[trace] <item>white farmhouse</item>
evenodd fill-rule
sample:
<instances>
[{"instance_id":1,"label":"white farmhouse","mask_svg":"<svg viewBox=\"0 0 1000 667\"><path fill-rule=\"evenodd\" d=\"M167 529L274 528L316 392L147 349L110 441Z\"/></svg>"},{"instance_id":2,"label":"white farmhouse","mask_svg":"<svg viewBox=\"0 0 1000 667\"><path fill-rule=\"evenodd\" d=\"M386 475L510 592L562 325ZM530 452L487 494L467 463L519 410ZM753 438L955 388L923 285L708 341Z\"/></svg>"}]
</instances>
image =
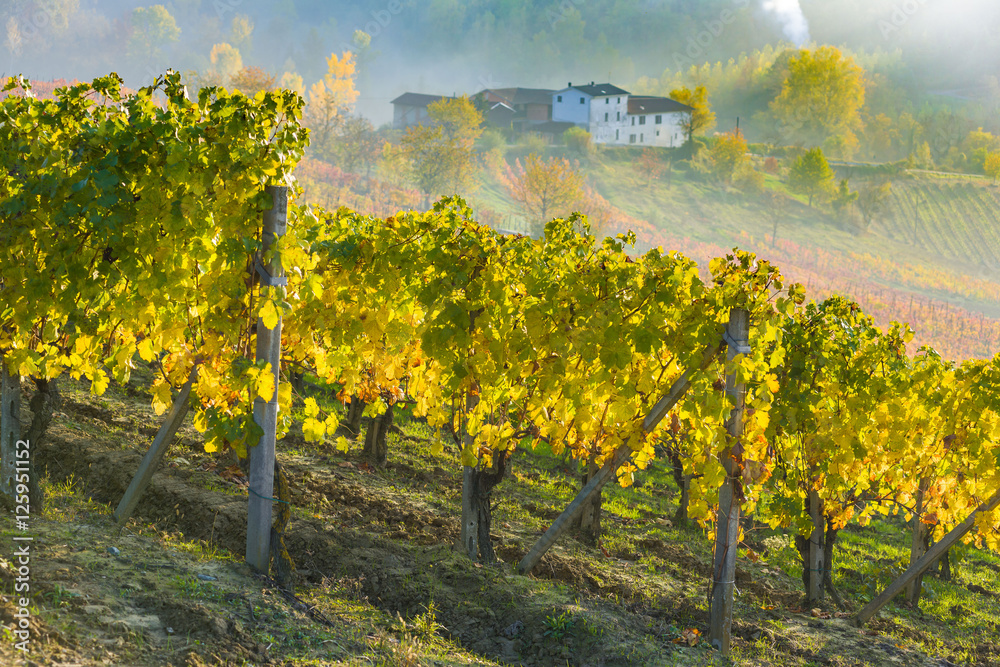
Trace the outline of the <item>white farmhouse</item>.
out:
<instances>
[{"instance_id":1,"label":"white farmhouse","mask_svg":"<svg viewBox=\"0 0 1000 667\"><path fill-rule=\"evenodd\" d=\"M616 142L637 145L675 148L683 145L687 139L684 129L684 123L693 111L692 107L668 98L644 96L629 96L628 101L628 116L627 141Z\"/></svg>"},{"instance_id":2,"label":"white farmhouse","mask_svg":"<svg viewBox=\"0 0 1000 667\"><path fill-rule=\"evenodd\" d=\"M628 127L628 92L609 83L599 84L591 82L591 84L574 86L571 82L567 88L552 94L552 122L570 122L589 131L594 142L608 144L621 143Z\"/></svg>"}]
</instances>

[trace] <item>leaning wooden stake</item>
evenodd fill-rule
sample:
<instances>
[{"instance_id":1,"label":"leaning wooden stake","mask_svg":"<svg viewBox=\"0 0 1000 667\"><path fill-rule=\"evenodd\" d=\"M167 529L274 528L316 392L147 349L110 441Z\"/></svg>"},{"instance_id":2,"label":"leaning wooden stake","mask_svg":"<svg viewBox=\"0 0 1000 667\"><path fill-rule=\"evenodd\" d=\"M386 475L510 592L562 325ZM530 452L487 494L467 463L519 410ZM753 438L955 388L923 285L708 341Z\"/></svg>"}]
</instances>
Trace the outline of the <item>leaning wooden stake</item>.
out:
<instances>
[{"instance_id":1,"label":"leaning wooden stake","mask_svg":"<svg viewBox=\"0 0 1000 667\"><path fill-rule=\"evenodd\" d=\"M268 402L258 397L254 402L254 420L264 430L258 444L249 450L249 491L246 560L253 567L262 572L268 572L270 555L270 538L272 518L272 499L278 405L278 393L282 323L279 310L278 321L273 329L268 329L261 318L257 324L256 361L269 361L274 380L274 393ZM266 191L272 198L274 206L263 215L262 256L266 254L277 239L285 233L287 217L287 186L267 186ZM257 265L261 286L280 287L286 284L280 258L276 253L268 266Z\"/></svg>"},{"instance_id":2,"label":"leaning wooden stake","mask_svg":"<svg viewBox=\"0 0 1000 667\"><path fill-rule=\"evenodd\" d=\"M862 609L854 619L855 624L860 627L866 623L886 604L898 594L914 579L923 572L974 527L977 515L991 511L1000 505L1000 492L996 492L986 503L981 505L969 515L965 521L955 527L940 541L935 544L877 597Z\"/></svg>"},{"instance_id":3,"label":"leaning wooden stake","mask_svg":"<svg viewBox=\"0 0 1000 667\"><path fill-rule=\"evenodd\" d=\"M719 492L719 506L716 523L717 528L713 562L713 578L710 611L710 643L724 656L728 656L730 652L733 600L739 536L740 501L736 492L740 471L731 452L725 456L722 462L727 474ZM727 329L728 358L731 363L738 354L749 354L749 312L744 309L733 309ZM726 380L726 391L733 400L734 406L727 424L727 430L733 443L737 443L741 437L745 395L744 385L738 382L736 373L728 373Z\"/></svg>"},{"instance_id":4,"label":"leaning wooden stake","mask_svg":"<svg viewBox=\"0 0 1000 667\"><path fill-rule=\"evenodd\" d=\"M137 471L114 513L114 518L119 526L123 526L131 516L140 498L145 491L177 431L188 413L190 392L197 377L197 364L192 368L189 378L178 395L146 454L141 462Z\"/></svg>"},{"instance_id":5,"label":"leaning wooden stake","mask_svg":"<svg viewBox=\"0 0 1000 667\"><path fill-rule=\"evenodd\" d=\"M575 498L522 559L516 569L521 574L529 573L558 539L580 515L584 508L614 475L618 469L630 458L632 451L627 445L622 445L602 467L584 486ZM684 395L689 387L692 370L688 370L677 379L664 397L660 399L644 419L643 428L647 433L651 432ZM705 350L699 370L706 369L722 349L723 344Z\"/></svg>"}]
</instances>

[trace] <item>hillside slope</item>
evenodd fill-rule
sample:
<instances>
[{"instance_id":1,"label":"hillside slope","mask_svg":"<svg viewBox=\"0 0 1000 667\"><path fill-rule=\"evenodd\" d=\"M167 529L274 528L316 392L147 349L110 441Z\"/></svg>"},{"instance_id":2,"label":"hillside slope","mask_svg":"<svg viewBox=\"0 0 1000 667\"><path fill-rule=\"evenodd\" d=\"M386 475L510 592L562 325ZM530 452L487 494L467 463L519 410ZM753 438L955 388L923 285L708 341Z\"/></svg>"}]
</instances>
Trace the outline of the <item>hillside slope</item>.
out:
<instances>
[{"instance_id":1,"label":"hillside slope","mask_svg":"<svg viewBox=\"0 0 1000 667\"><path fill-rule=\"evenodd\" d=\"M377 471L364 462L358 442L345 455L330 442L306 445L297 426L276 447L292 485L293 517L286 539L297 568L297 599L282 595L272 581L252 575L245 563L247 482L226 452L209 454L189 418L123 532L111 517L155 431L148 395L152 371L141 365L126 387L114 383L103 397L92 396L87 381L61 380L64 402L38 452L47 496L45 513L32 517L32 640L28 665L331 665L413 667L437 665L660 666L731 665L707 647L708 591L712 576L710 530L672 525L678 494L669 470L658 464L643 472L634 488L606 487L601 546L570 538L561 540L529 577L514 575L510 569L577 491L578 471L544 448L516 451L512 476L496 488L493 538L502 562L495 566L475 565L451 549L459 527L462 468L456 447L434 453L426 424L400 411L399 431L389 435L389 468ZM998 558L988 552L963 547L950 578L927 577L920 612L893 603L862 631L831 603L803 607L800 561L787 535L769 529L745 517L733 630L735 664L913 666L953 664L995 665L998 646ZM866 527L848 526L838 540L835 581L854 612L901 572L908 559L907 529L899 518L885 518ZM8 592L13 587L16 563L5 553L0 556L0 581ZM16 608L10 595L0 597L0 623L11 625ZM19 660L11 641L0 642L0 665ZM316 394L324 409L343 411L328 395ZM12 525L0 531L8 542L17 533Z\"/></svg>"},{"instance_id":2,"label":"hillside slope","mask_svg":"<svg viewBox=\"0 0 1000 667\"><path fill-rule=\"evenodd\" d=\"M917 332L916 345L929 345L951 358L993 357L1000 349L1000 189L982 178L952 178L910 171L893 178L891 198L884 212L863 232L856 211L835 214L827 207L809 207L804 199L790 194L780 180L769 175L763 193L752 194L690 177L683 170L652 179L637 166L638 151L606 150L579 163L590 187L610 203L616 215L602 233L637 232L639 251L658 245L706 262L738 245L778 264L787 276L806 285L811 299L835 293L851 296L882 326L893 320L910 323ZM517 229L518 210L496 178L487 174L471 200L477 207ZM863 180L846 171L838 177L850 177L853 189Z\"/></svg>"}]
</instances>

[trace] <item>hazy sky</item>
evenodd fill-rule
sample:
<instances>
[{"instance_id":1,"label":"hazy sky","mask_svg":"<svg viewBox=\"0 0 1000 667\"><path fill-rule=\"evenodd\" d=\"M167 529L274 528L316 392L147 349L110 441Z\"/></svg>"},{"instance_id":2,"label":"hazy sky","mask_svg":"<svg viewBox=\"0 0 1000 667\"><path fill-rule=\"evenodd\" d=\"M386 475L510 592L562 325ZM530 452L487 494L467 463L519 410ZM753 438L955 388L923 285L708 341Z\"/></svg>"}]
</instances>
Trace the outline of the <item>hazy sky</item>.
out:
<instances>
[{"instance_id":1,"label":"hazy sky","mask_svg":"<svg viewBox=\"0 0 1000 667\"><path fill-rule=\"evenodd\" d=\"M0 0L1 35L9 35L12 19L22 37L14 49L6 38L0 53L0 73L24 73L34 78L89 78L115 69L132 85L144 83L168 65L182 70L206 68L213 44L229 39L230 23L237 14L248 15L256 26L243 55L244 64L260 64L279 76L284 68L294 66L308 83L322 75L324 57L347 46L356 28L372 34L371 51L361 80L359 109L381 122L391 115L390 99L406 90L446 94L472 92L488 86L560 86L571 80L609 80L626 87L642 75L657 77L689 53L702 60L735 57L741 51L784 40L795 43L826 43L869 51L900 49L909 65L935 89L961 89L982 84L986 75L1000 76L1000 3L996 0L801 0L662 0L636 1L631 25L615 25L611 8L622 6L609 0L575 0L536 2L505 0L171 0L165 3L181 29L180 40L159 56L127 52L131 10L150 3L123 0ZM582 41L594 47L580 50L590 56L555 57L551 49ZM680 26L674 34L663 35L660 26ZM504 33L512 25L521 26L516 34Z\"/></svg>"}]
</instances>

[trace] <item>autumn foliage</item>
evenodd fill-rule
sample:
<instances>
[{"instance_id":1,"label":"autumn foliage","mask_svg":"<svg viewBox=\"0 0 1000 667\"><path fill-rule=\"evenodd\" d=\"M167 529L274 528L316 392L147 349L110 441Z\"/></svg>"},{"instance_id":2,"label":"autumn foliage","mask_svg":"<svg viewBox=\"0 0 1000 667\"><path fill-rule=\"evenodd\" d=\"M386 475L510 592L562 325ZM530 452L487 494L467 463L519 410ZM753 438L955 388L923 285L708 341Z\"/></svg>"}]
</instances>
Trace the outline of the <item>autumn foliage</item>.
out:
<instances>
[{"instance_id":1,"label":"autumn foliage","mask_svg":"<svg viewBox=\"0 0 1000 667\"><path fill-rule=\"evenodd\" d=\"M276 88L276 78L259 67L252 66L242 68L231 77L230 82L230 87L252 97L259 92L273 92Z\"/></svg>"},{"instance_id":2,"label":"autumn foliage","mask_svg":"<svg viewBox=\"0 0 1000 667\"><path fill-rule=\"evenodd\" d=\"M504 183L510 196L517 204L532 225L543 225L552 217L569 214L569 207L578 202L583 192L583 179L576 166L565 159L553 158L542 160L538 155L530 154L523 165L519 160L513 165L506 165Z\"/></svg>"}]
</instances>

